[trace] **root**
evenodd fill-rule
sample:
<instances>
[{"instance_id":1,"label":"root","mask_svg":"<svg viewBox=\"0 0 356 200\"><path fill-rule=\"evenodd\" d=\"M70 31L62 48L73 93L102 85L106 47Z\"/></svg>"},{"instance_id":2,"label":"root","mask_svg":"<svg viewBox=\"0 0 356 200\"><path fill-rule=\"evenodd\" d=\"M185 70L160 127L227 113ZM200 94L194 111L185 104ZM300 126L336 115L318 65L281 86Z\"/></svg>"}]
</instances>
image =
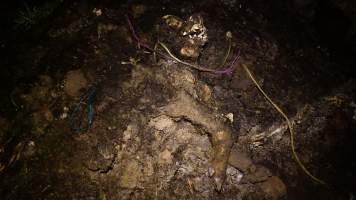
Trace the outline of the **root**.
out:
<instances>
[{"instance_id":1,"label":"root","mask_svg":"<svg viewBox=\"0 0 356 200\"><path fill-rule=\"evenodd\" d=\"M305 166L300 159L296 152L295 147L295 141L294 136L295 138L295 132L289 119L287 116L279 106L275 104L273 100L267 95L258 83L254 77L251 72L245 64L242 64L243 67L246 72L255 85L258 89L273 107L282 115L286 122L287 123L290 134L290 142L293 156L296 161L305 174L306 174L313 180L318 183L322 185L327 186L327 184L323 181L312 174L311 173Z\"/></svg>"}]
</instances>

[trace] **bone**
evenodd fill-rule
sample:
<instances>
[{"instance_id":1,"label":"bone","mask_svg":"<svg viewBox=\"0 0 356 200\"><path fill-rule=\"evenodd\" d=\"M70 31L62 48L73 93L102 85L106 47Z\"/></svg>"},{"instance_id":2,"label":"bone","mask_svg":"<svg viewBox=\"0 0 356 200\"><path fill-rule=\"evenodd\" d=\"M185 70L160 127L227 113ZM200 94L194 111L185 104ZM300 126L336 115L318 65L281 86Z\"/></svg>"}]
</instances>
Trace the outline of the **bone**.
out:
<instances>
[{"instance_id":1,"label":"bone","mask_svg":"<svg viewBox=\"0 0 356 200\"><path fill-rule=\"evenodd\" d=\"M169 116L174 118L178 118L185 119L189 121L193 124L199 126L204 130L210 135L213 148L213 158L211 162L211 165L213 169L212 177L214 181L216 190L221 191L223 185L226 177L226 170L231 148L233 143L232 138L232 132L230 127L224 124L224 123L221 119L217 118L217 114L209 110L196 102L197 101L185 92L180 92L175 100L164 108L164 113Z\"/></svg>"}]
</instances>

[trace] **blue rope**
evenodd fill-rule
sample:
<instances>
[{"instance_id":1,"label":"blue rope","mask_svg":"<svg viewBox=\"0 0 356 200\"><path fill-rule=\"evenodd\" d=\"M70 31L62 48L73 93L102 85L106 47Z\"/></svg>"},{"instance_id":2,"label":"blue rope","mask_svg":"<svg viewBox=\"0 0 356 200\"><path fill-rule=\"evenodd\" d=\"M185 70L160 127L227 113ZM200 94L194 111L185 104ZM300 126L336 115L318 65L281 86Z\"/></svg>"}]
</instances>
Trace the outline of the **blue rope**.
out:
<instances>
[{"instance_id":1,"label":"blue rope","mask_svg":"<svg viewBox=\"0 0 356 200\"><path fill-rule=\"evenodd\" d=\"M88 130L89 130L92 125L94 118L94 113L93 104L95 97L96 93L96 89L94 85L93 87L89 88L88 91L81 96L78 103L75 105L70 117L70 123L71 129L75 132L84 132ZM82 125L83 124L82 117L82 112L83 104L86 104L87 108L86 117L87 117L86 124Z\"/></svg>"}]
</instances>

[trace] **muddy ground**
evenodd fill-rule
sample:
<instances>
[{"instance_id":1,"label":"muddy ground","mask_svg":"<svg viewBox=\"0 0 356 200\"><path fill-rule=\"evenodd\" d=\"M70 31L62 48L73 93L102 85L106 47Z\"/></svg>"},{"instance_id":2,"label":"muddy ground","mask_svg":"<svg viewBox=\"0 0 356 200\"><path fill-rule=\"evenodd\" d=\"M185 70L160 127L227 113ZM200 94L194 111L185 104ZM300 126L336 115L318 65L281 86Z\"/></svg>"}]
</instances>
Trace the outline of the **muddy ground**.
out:
<instances>
[{"instance_id":1,"label":"muddy ground","mask_svg":"<svg viewBox=\"0 0 356 200\"><path fill-rule=\"evenodd\" d=\"M356 129L356 94L353 49L343 43L345 39L336 34L332 43L327 43L329 36L320 37L320 29L312 29L310 23L293 19L294 15L274 5L253 1L219 1L185 2L168 0L154 3L134 2L120 4L108 1L104 3L64 2L53 14L27 30L3 31L1 41L1 57L0 172L0 199L251 199L352 199L355 192L356 178L355 174L356 160L353 155ZM194 46L192 55L185 57L180 51L186 39L163 19L164 15L174 15L184 23L192 16L200 16L206 29L207 41L202 45ZM290 137L285 119L265 100L241 66L247 66L265 91L285 112L291 120L296 133L296 150L302 162L311 173L327 183L327 187L319 184L307 176L292 156ZM233 72L229 74L203 72L175 61L160 46L155 54L144 46L154 48L157 41L163 42L180 60L220 71L229 44L232 50L226 62L230 64L239 49L240 55ZM130 30L126 15L130 14L135 31ZM231 44L225 35L231 31ZM135 34L140 37L140 41L135 40Z\"/></svg>"}]
</instances>

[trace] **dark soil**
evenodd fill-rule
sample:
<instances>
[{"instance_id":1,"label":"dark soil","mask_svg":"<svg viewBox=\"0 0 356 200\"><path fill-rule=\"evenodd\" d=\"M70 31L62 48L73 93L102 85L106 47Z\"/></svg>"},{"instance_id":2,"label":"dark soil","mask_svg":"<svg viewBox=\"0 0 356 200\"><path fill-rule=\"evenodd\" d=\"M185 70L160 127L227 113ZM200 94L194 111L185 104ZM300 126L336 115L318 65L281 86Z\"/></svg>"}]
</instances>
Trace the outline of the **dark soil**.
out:
<instances>
[{"instance_id":1,"label":"dark soil","mask_svg":"<svg viewBox=\"0 0 356 200\"><path fill-rule=\"evenodd\" d=\"M308 8L286 1L202 1L198 2L165 0L152 3L144 1L129 1L123 4L112 1L95 2L65 1L50 15L34 24L28 31L13 29L13 20L21 3L17 2L3 6L2 19L3 28L0 43L0 149L0 199L252 199L352 199L356 192L356 158L352 156L356 142L356 120L355 37L350 32L353 24L345 13L330 2L311 1ZM178 33L166 26L162 19L163 15L174 15L184 20L195 14L203 17L209 41L199 49L200 56L195 59L179 58L187 62L219 70L229 44L225 37L227 30L232 32L232 52L228 60L230 63L239 48L241 56L232 75L220 75L199 71L157 54L155 60L153 53L138 44L129 28L125 17L128 13L134 15L133 22L137 33L143 42L153 48L158 40L164 42L177 56L184 41ZM326 187L315 182L307 176L293 158L287 125L282 117L266 100L243 70L242 64L247 65L265 91L288 115L296 132L296 151L309 172L328 183ZM215 175L219 173L218 167L229 159L222 189L218 191L215 178L211 177L210 170L215 168ZM222 130L233 135L227 142L234 143L229 157L231 145L213 143ZM88 125L92 113L94 123ZM308 9L312 9L314 15L310 17ZM101 14L92 11L100 9ZM90 90L95 90L92 96Z\"/></svg>"}]
</instances>

